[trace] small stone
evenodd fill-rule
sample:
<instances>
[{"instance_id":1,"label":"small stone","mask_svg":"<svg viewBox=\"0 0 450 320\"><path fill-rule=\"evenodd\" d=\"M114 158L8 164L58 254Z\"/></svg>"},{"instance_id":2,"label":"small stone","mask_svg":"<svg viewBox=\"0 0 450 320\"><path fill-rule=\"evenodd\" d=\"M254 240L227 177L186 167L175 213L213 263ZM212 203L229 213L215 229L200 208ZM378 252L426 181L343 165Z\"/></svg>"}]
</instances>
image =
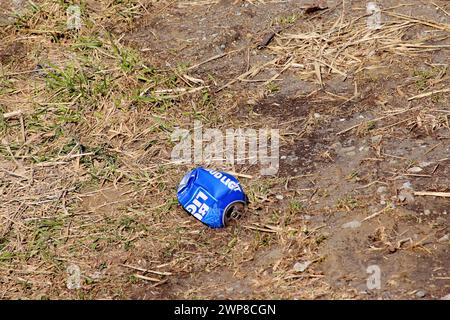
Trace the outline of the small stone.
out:
<instances>
[{"instance_id":1,"label":"small stone","mask_svg":"<svg viewBox=\"0 0 450 320\"><path fill-rule=\"evenodd\" d=\"M102 272L98 271L94 272L91 276L92 279L98 280L103 276Z\"/></svg>"},{"instance_id":2,"label":"small stone","mask_svg":"<svg viewBox=\"0 0 450 320\"><path fill-rule=\"evenodd\" d=\"M401 188L402 189L412 189L412 185L410 181L408 181L404 183L403 184Z\"/></svg>"},{"instance_id":3,"label":"small stone","mask_svg":"<svg viewBox=\"0 0 450 320\"><path fill-rule=\"evenodd\" d=\"M410 204L414 203L415 199L412 193L407 190L401 190L398 196L398 199L402 202L406 201L409 205Z\"/></svg>"},{"instance_id":4,"label":"small stone","mask_svg":"<svg viewBox=\"0 0 450 320\"><path fill-rule=\"evenodd\" d=\"M322 116L318 113L314 113L314 117L317 119L321 117Z\"/></svg>"},{"instance_id":5,"label":"small stone","mask_svg":"<svg viewBox=\"0 0 450 320\"><path fill-rule=\"evenodd\" d=\"M280 157L281 160L285 160L287 157L284 155Z\"/></svg>"},{"instance_id":6,"label":"small stone","mask_svg":"<svg viewBox=\"0 0 450 320\"><path fill-rule=\"evenodd\" d=\"M443 236L439 239L438 238L438 242L445 242L449 240L449 234L447 234Z\"/></svg>"},{"instance_id":7,"label":"small stone","mask_svg":"<svg viewBox=\"0 0 450 320\"><path fill-rule=\"evenodd\" d=\"M427 216L431 214L431 211L427 209L425 211L424 209L424 214L427 215Z\"/></svg>"},{"instance_id":8,"label":"small stone","mask_svg":"<svg viewBox=\"0 0 450 320\"><path fill-rule=\"evenodd\" d=\"M361 226L361 222L356 220L355 220L348 222L342 225L342 228L346 229L347 228L355 229Z\"/></svg>"},{"instance_id":9,"label":"small stone","mask_svg":"<svg viewBox=\"0 0 450 320\"><path fill-rule=\"evenodd\" d=\"M294 271L299 272L304 272L309 266L313 262L309 261L304 261L306 262L296 262L294 265Z\"/></svg>"},{"instance_id":10,"label":"small stone","mask_svg":"<svg viewBox=\"0 0 450 320\"><path fill-rule=\"evenodd\" d=\"M412 194L413 189L410 181L408 181L404 183L400 189L399 196L398 194L398 199L402 202L406 201L409 204L413 204L415 200L413 193Z\"/></svg>"},{"instance_id":11,"label":"small stone","mask_svg":"<svg viewBox=\"0 0 450 320\"><path fill-rule=\"evenodd\" d=\"M425 297L427 293L424 291L422 290L420 290L416 292L416 297L421 298Z\"/></svg>"},{"instance_id":12,"label":"small stone","mask_svg":"<svg viewBox=\"0 0 450 320\"><path fill-rule=\"evenodd\" d=\"M371 139L372 144L375 144L376 145L380 143L383 137L382 135L375 135L377 136L373 136Z\"/></svg>"},{"instance_id":13,"label":"small stone","mask_svg":"<svg viewBox=\"0 0 450 320\"><path fill-rule=\"evenodd\" d=\"M275 197L277 198L275 199L282 200L285 198L281 195L276 195Z\"/></svg>"},{"instance_id":14,"label":"small stone","mask_svg":"<svg viewBox=\"0 0 450 320\"><path fill-rule=\"evenodd\" d=\"M416 167L409 168L407 171L407 172L412 173L418 173L422 171L423 171L423 169L419 167L416 166Z\"/></svg>"},{"instance_id":15,"label":"small stone","mask_svg":"<svg viewBox=\"0 0 450 320\"><path fill-rule=\"evenodd\" d=\"M435 163L433 162L421 162L420 164L419 162L419 167L427 167Z\"/></svg>"},{"instance_id":16,"label":"small stone","mask_svg":"<svg viewBox=\"0 0 450 320\"><path fill-rule=\"evenodd\" d=\"M247 100L247 104L250 105L256 105L257 103L257 101L256 100L251 98L252 99Z\"/></svg>"},{"instance_id":17,"label":"small stone","mask_svg":"<svg viewBox=\"0 0 450 320\"><path fill-rule=\"evenodd\" d=\"M387 187L383 186L381 186L377 189L377 193L382 194L387 192Z\"/></svg>"}]
</instances>

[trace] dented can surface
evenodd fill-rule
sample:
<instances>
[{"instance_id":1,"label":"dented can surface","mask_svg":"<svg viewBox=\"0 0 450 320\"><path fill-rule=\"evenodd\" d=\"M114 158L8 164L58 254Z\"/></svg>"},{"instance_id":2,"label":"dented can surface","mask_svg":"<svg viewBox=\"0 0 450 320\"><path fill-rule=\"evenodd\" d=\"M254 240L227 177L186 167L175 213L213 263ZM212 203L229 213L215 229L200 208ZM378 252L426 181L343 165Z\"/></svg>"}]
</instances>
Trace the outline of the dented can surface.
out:
<instances>
[{"instance_id":1,"label":"dented can surface","mask_svg":"<svg viewBox=\"0 0 450 320\"><path fill-rule=\"evenodd\" d=\"M226 226L231 219L239 218L243 211L247 203L247 198L238 180L229 173L212 170L199 167L187 173L180 182L177 193L179 204L188 212L203 223L212 228L222 228Z\"/></svg>"}]
</instances>

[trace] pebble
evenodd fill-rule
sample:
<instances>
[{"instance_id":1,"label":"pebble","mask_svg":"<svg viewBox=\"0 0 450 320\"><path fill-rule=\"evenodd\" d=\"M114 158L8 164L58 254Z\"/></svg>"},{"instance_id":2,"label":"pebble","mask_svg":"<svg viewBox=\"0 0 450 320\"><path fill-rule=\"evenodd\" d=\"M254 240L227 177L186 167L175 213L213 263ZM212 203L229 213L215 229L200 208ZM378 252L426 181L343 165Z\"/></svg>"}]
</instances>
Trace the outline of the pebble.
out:
<instances>
[{"instance_id":1,"label":"pebble","mask_svg":"<svg viewBox=\"0 0 450 320\"><path fill-rule=\"evenodd\" d=\"M285 198L281 195L276 195L275 197L277 198L275 199L282 200Z\"/></svg>"},{"instance_id":2,"label":"pebble","mask_svg":"<svg viewBox=\"0 0 450 320\"><path fill-rule=\"evenodd\" d=\"M426 215L430 215L431 213L431 211L427 209L425 210L424 211L425 216Z\"/></svg>"},{"instance_id":3,"label":"pebble","mask_svg":"<svg viewBox=\"0 0 450 320\"><path fill-rule=\"evenodd\" d=\"M348 222L342 225L342 228L347 229L345 228L349 228L353 229L357 228L361 226L361 222L356 220L355 220Z\"/></svg>"},{"instance_id":4,"label":"pebble","mask_svg":"<svg viewBox=\"0 0 450 320\"><path fill-rule=\"evenodd\" d=\"M386 205L387 201L386 202L387 191L387 187L385 186L381 186L377 189L377 193L380 194L380 204L382 205Z\"/></svg>"},{"instance_id":5,"label":"pebble","mask_svg":"<svg viewBox=\"0 0 450 320\"><path fill-rule=\"evenodd\" d=\"M299 272L304 272L309 266L313 262L309 261L304 261L306 262L296 262L294 265L294 271Z\"/></svg>"},{"instance_id":6,"label":"pebble","mask_svg":"<svg viewBox=\"0 0 450 320\"><path fill-rule=\"evenodd\" d=\"M418 173L422 171L423 171L423 169L419 167L416 166L416 167L409 168L407 171L407 172L412 173Z\"/></svg>"},{"instance_id":7,"label":"pebble","mask_svg":"<svg viewBox=\"0 0 450 320\"><path fill-rule=\"evenodd\" d=\"M445 242L449 240L449 234L447 234L443 236L439 239L438 238L438 242Z\"/></svg>"},{"instance_id":8,"label":"pebble","mask_svg":"<svg viewBox=\"0 0 450 320\"><path fill-rule=\"evenodd\" d=\"M414 203L415 199L413 193L413 189L410 181L408 181L404 183L403 184L398 195L398 199L402 202L406 201L409 205L410 204Z\"/></svg>"},{"instance_id":9,"label":"pebble","mask_svg":"<svg viewBox=\"0 0 450 320\"><path fill-rule=\"evenodd\" d=\"M404 183L403 184L401 188L402 189L412 189L412 185L410 181L408 181Z\"/></svg>"},{"instance_id":10,"label":"pebble","mask_svg":"<svg viewBox=\"0 0 450 320\"><path fill-rule=\"evenodd\" d=\"M402 202L406 201L406 202L410 204L414 203L415 199L413 195L410 191L404 189L402 190L401 190L398 196L398 199Z\"/></svg>"},{"instance_id":11,"label":"pebble","mask_svg":"<svg viewBox=\"0 0 450 320\"><path fill-rule=\"evenodd\" d=\"M102 278L103 274L102 272L98 271L94 272L92 275L91 273L91 278L96 279L94 280L98 280Z\"/></svg>"},{"instance_id":12,"label":"pebble","mask_svg":"<svg viewBox=\"0 0 450 320\"><path fill-rule=\"evenodd\" d=\"M420 290L416 292L416 296L419 298L421 298L425 297L427 293L425 291L421 290Z\"/></svg>"},{"instance_id":13,"label":"pebble","mask_svg":"<svg viewBox=\"0 0 450 320\"><path fill-rule=\"evenodd\" d=\"M419 167L427 167L433 164L435 162L421 162L420 164L419 162Z\"/></svg>"},{"instance_id":14,"label":"pebble","mask_svg":"<svg viewBox=\"0 0 450 320\"><path fill-rule=\"evenodd\" d=\"M381 193L380 194L388 192L387 191L387 187L383 186L381 186L377 189L377 193Z\"/></svg>"},{"instance_id":15,"label":"pebble","mask_svg":"<svg viewBox=\"0 0 450 320\"><path fill-rule=\"evenodd\" d=\"M372 144L376 144L375 145L380 143L383 137L382 135L375 135L377 136L373 136L371 139Z\"/></svg>"}]
</instances>

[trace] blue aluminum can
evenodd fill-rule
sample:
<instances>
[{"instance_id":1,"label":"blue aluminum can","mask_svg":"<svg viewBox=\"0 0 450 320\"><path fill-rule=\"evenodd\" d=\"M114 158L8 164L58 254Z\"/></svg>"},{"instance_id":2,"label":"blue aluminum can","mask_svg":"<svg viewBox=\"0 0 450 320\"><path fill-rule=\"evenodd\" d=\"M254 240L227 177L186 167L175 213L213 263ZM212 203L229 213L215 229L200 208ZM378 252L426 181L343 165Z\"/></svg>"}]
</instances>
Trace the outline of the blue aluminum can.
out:
<instances>
[{"instance_id":1,"label":"blue aluminum can","mask_svg":"<svg viewBox=\"0 0 450 320\"><path fill-rule=\"evenodd\" d=\"M230 174L224 172L216 171L199 167L187 173L181 181L177 192L178 200L182 207L188 212L203 223L212 228L222 228L226 226L231 219L239 218L243 211L247 202L247 198L238 180Z\"/></svg>"}]
</instances>

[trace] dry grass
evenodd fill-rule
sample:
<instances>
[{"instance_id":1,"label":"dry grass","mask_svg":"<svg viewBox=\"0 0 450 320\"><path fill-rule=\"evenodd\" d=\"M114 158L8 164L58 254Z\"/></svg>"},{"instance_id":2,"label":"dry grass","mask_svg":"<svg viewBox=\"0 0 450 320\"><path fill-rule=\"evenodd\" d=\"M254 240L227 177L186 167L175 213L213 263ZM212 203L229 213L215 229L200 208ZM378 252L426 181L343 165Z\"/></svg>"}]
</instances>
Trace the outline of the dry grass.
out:
<instances>
[{"instance_id":1,"label":"dry grass","mask_svg":"<svg viewBox=\"0 0 450 320\"><path fill-rule=\"evenodd\" d=\"M253 66L250 70L218 89L221 90L238 81L250 81L267 68L275 68L279 70L277 74L264 82L264 86L274 81L286 70L293 70L302 80L315 82L322 86L324 78L333 74L341 75L345 80L349 77L353 78L366 69L380 68L380 56L390 60L394 55L409 57L417 56L422 53L450 49L449 45L441 42L447 39L450 28L449 24L434 22L394 13L388 8L382 12L388 17L393 17L385 22L380 30L371 30L366 27L366 14L355 18L348 14L346 10L341 10L339 15L335 20L329 19L318 25L317 20L309 19L304 23L286 29L275 36L272 44L267 47L275 59L263 64ZM408 30L418 26L431 27L426 36L420 39L407 40L405 35ZM417 97L411 97L411 99L423 97L436 93L447 92L447 88L429 93L425 93ZM335 11L336 6L319 13L320 15ZM386 64L391 62L385 60Z\"/></svg>"},{"instance_id":2,"label":"dry grass","mask_svg":"<svg viewBox=\"0 0 450 320\"><path fill-rule=\"evenodd\" d=\"M162 247L170 245L164 252L156 242L154 250L143 254L152 256L151 260L165 262L170 259L171 251L180 244L178 239L168 240L162 221L179 219L180 211L175 211L176 201L173 191L182 168L173 168L168 161L172 143L168 134L179 121L179 112L185 107L188 117L193 116L182 96L188 95L202 107L209 107L205 89L189 82L189 90L179 90L187 84L176 69L161 71L144 64L135 50L123 46L120 39L108 30L113 27L125 27L144 10L139 0L113 5L108 1L91 3L82 8L86 23L79 33L65 30L65 10L68 5L49 1L37 1L33 7L27 7L16 24L2 29L2 48L20 47L3 63L0 78L0 103L4 116L1 123L2 136L1 151L1 268L3 297L75 296L84 294L65 290L66 267L69 261L79 265L88 285L96 281L92 275L101 273L111 262L108 256L102 263L100 251L117 259L129 255L140 239L156 238ZM121 287L111 276L111 290L97 296L111 297L120 294ZM111 189L114 193L102 198Z\"/></svg>"}]
</instances>

